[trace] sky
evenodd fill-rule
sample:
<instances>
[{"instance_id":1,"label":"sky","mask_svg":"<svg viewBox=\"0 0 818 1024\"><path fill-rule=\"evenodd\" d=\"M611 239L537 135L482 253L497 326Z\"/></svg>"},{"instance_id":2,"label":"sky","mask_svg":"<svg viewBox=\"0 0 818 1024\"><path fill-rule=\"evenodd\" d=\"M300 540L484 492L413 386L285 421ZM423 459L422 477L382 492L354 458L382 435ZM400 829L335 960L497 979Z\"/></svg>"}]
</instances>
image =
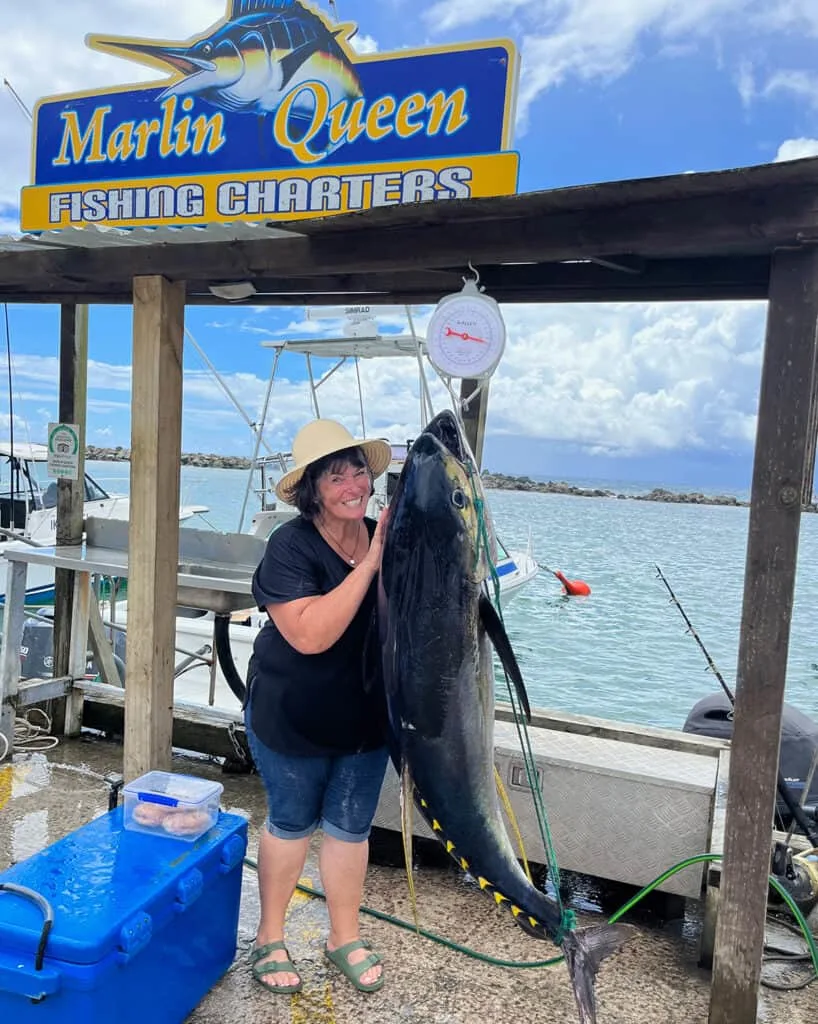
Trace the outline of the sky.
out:
<instances>
[{"instance_id":1,"label":"sky","mask_svg":"<svg viewBox=\"0 0 818 1024\"><path fill-rule=\"evenodd\" d=\"M521 156L519 191L744 166L818 154L818 4L813 0L433 0L336 0L337 17L358 24L357 49L369 53L504 37L516 42L522 58L513 146ZM491 385L484 466L544 479L641 481L736 491L750 484L766 308L764 302L504 306L508 345ZM224 16L223 0L111 0L103 5L87 0L30 0L7 9L1 72L29 108L42 96L155 79L156 72L85 47L90 32L184 41ZM183 451L251 455L255 436L200 354L200 348L251 421L259 420L272 363L269 341L340 333L341 321L311 321L305 308L224 307L188 309L184 368ZM57 419L58 309L10 305L8 312L15 436L43 440L48 422ZM94 446L130 446L131 312L128 308L92 307L90 321L87 441ZM418 370L411 360L364 361L360 366L367 434L401 441L415 435L419 427ZM7 88L0 95L0 234L19 231L19 190L30 182L30 124ZM271 449L288 449L295 431L312 416L303 359L291 354L281 360L271 399L265 441ZM339 419L357 435L362 430L354 367L349 364L335 373L319 391L321 414ZM405 331L407 318L392 311L379 320L384 331ZM0 432L9 432L10 406L6 385L0 403ZM415 325L421 333L432 309L414 309ZM438 383L432 391L438 407L449 399ZM8 367L3 353L0 372L5 382Z\"/></svg>"}]
</instances>

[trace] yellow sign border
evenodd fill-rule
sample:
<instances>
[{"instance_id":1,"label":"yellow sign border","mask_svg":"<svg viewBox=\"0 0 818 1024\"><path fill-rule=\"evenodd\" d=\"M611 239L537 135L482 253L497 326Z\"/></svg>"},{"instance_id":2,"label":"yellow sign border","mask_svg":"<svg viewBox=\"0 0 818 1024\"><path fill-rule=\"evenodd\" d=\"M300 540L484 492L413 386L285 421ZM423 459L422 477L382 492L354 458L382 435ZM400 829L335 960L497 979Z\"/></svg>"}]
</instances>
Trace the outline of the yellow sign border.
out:
<instances>
[{"instance_id":1,"label":"yellow sign border","mask_svg":"<svg viewBox=\"0 0 818 1024\"><path fill-rule=\"evenodd\" d=\"M21 195L21 225L23 231L31 233L69 228L84 228L98 223L102 226L124 228L174 226L198 227L212 223L295 221L362 211L376 205L400 206L402 201L373 204L370 184L368 202L335 210L315 209L282 212L220 213L217 204L220 189L226 185L291 181L313 182L317 179L340 179L351 176L406 175L423 171L437 173L456 167L469 169L472 174L468 199L516 194L519 170L519 155L515 150L501 153L373 164L326 167L300 167L271 171L253 171L240 174L205 174L144 179L140 178L25 187ZM66 215L57 223L50 222L51 195L85 194L95 190L103 192L170 187L175 190L184 187L202 187L204 208L200 216L186 218L182 216L110 219L101 218L97 221L71 221ZM446 186L435 185L437 191Z\"/></svg>"}]
</instances>

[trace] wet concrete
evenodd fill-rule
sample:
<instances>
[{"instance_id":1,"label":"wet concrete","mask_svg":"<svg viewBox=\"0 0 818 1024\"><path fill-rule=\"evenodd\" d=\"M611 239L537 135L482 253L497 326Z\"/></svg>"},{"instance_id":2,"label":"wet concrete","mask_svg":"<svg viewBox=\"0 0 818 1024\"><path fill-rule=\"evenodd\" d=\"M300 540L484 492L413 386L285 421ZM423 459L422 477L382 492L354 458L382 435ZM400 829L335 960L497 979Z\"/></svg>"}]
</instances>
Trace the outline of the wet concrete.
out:
<instances>
[{"instance_id":1,"label":"wet concrete","mask_svg":"<svg viewBox=\"0 0 818 1024\"><path fill-rule=\"evenodd\" d=\"M564 965L533 969L499 967L480 962L364 913L361 930L384 958L387 984L375 995L357 994L321 954L328 923L324 901L297 893L288 917L287 945L305 980L304 992L293 997L273 996L253 981L243 960L253 940L258 911L256 876L245 866L237 958L230 970L188 1019L191 1024L332 1024L357 1020L362 1024L413 1024L472 1024L476 1021L574 1022L578 1018ZM86 737L64 742L48 753L16 756L13 766L0 766L0 870L31 855L107 810L109 793L103 775L121 770L121 746ZM637 937L603 967L597 986L600 1024L706 1024L711 976L697 967L698 939L695 914L661 926L642 915L636 919ZM514 961L547 960L556 948L529 938L512 923L510 916L449 869L424 867L415 870L420 922L425 929L496 958ZM223 775L219 764L177 756L175 769L217 779L224 784L223 809L249 818L249 855L254 859L265 806L258 777ZM403 868L372 864L364 896L365 905L411 922L412 915ZM760 1019L764 1024L811 1024L818 1015L818 983L796 993L763 989ZM318 888L317 841L311 849L303 881ZM599 923L600 916L580 914L580 923Z\"/></svg>"}]
</instances>

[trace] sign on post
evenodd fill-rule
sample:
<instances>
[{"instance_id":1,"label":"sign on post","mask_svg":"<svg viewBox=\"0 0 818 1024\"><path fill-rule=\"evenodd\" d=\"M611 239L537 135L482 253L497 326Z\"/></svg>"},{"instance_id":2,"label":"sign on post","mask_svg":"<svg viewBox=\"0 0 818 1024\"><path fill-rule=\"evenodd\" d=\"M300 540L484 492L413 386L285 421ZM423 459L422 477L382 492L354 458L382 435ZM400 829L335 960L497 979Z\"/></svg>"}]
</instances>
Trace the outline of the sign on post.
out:
<instances>
[{"instance_id":1,"label":"sign on post","mask_svg":"<svg viewBox=\"0 0 818 1024\"><path fill-rule=\"evenodd\" d=\"M184 42L90 35L85 40L90 48L153 67L163 75L151 83L44 98L35 105L33 184L22 191L22 229L36 231L92 224L124 227L209 224L214 222L295 220L390 205L513 194L517 189L519 154L510 150L520 61L512 41L498 40L360 55L353 46L356 25L334 21L307 0L230 0L223 20Z\"/></svg>"},{"instance_id":2,"label":"sign on post","mask_svg":"<svg viewBox=\"0 0 818 1024\"><path fill-rule=\"evenodd\" d=\"M48 428L48 439L47 470L48 475L58 479L77 480L79 476L79 426L75 424L49 423Z\"/></svg>"}]
</instances>

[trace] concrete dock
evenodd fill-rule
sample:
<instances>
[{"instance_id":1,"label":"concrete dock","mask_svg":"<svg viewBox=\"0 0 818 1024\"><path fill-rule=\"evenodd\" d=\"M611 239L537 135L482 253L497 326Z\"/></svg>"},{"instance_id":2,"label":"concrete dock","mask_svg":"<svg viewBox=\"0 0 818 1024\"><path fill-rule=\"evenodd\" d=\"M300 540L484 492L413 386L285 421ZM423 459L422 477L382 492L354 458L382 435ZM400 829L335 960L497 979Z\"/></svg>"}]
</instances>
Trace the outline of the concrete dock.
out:
<instances>
[{"instance_id":1,"label":"concrete dock","mask_svg":"<svg viewBox=\"0 0 818 1024\"><path fill-rule=\"evenodd\" d=\"M191 1015L190 1024L333 1024L356 1020L362 1024L412 1024L472 1024L476 1021L572 1022L578 1019L564 964L528 970L488 965L369 915L362 916L362 931L384 958L387 983L379 993L367 996L356 992L321 955L327 923L324 901L297 892L290 909L287 942L305 981L304 992L293 997L273 996L253 981L243 959L253 940L258 911L256 877L251 867L245 867L237 959L228 973ZM31 855L107 810L108 792L103 776L121 770L122 746L83 735L42 753L18 754L11 765L0 765L0 871ZM638 936L603 967L598 983L599 1024L707 1024L710 975L697 967L698 939L695 915L662 924L645 912L628 918L637 926ZM502 910L448 868L424 867L415 870L421 927L495 958L518 962L549 959L558 949L525 936ZM249 856L255 859L259 830L264 818L264 796L258 777L224 775L218 763L176 755L174 769L217 779L224 784L223 809L247 816L250 828ZM364 898L366 906L410 922L412 917L404 869L377 862L370 867ZM798 991L782 992L763 987L760 1020L767 1024L811 1024L818 1015L818 983ZM302 881L320 889L315 843ZM581 900L577 907L580 924L600 923L601 915L584 913Z\"/></svg>"}]
</instances>

